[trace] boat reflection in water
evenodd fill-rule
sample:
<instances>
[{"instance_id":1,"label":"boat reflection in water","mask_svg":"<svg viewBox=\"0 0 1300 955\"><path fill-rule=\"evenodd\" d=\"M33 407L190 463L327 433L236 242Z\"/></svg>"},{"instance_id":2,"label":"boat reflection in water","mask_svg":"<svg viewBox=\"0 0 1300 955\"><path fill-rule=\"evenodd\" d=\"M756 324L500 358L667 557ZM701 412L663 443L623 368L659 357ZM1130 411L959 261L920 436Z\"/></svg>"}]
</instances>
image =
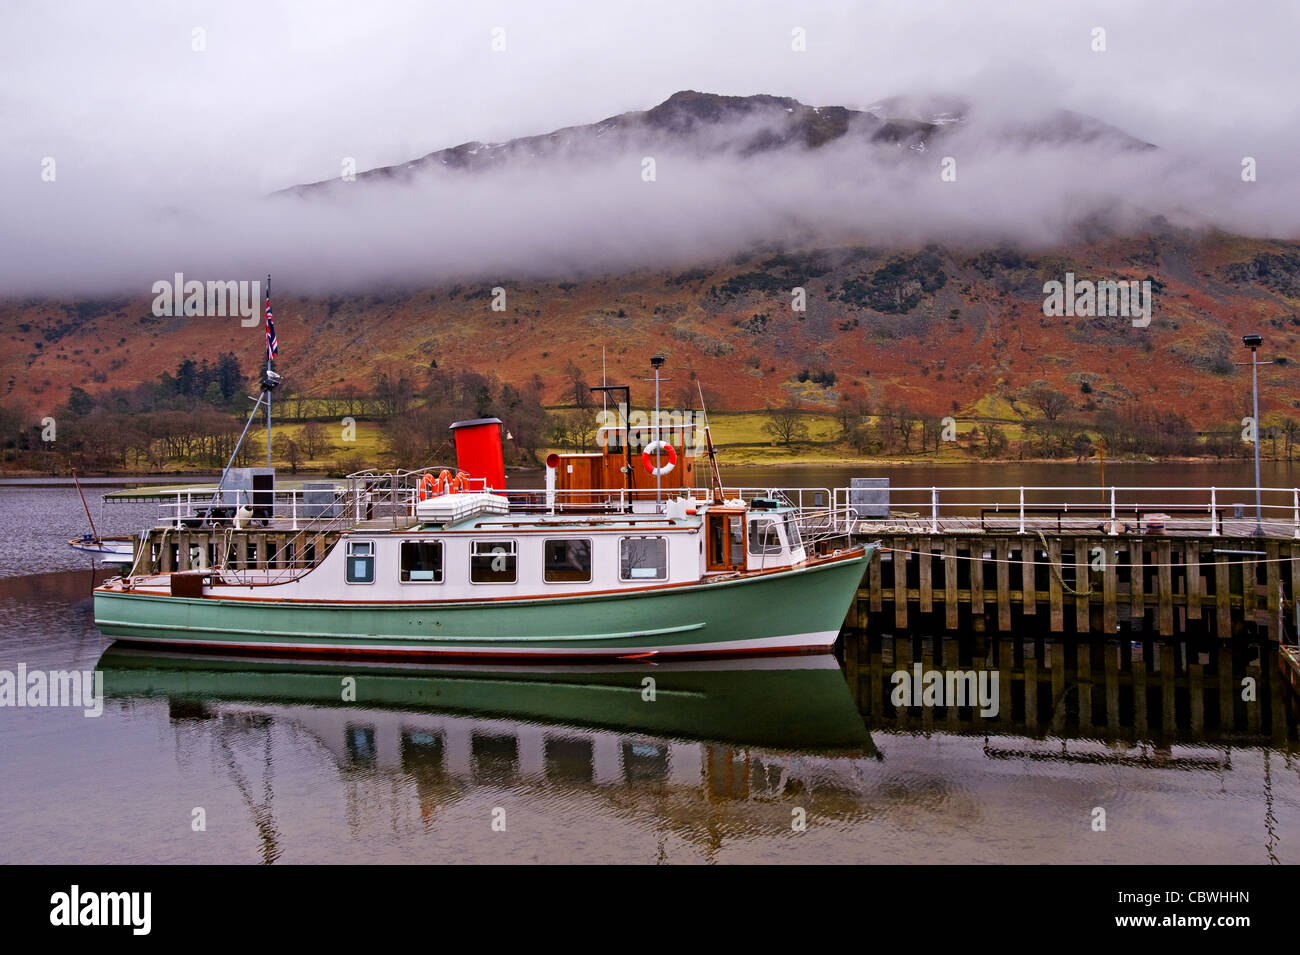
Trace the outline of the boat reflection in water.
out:
<instances>
[{"instance_id":1,"label":"boat reflection in water","mask_svg":"<svg viewBox=\"0 0 1300 955\"><path fill-rule=\"evenodd\" d=\"M255 658L112 647L101 660L109 719L169 720L182 793L199 784L229 835L216 854L258 852L262 861L444 861L1233 862L1300 861L1285 834L1300 827L1300 791L1280 672L1267 645L1099 639L1074 645L975 633L945 637L848 634L843 670L833 656L525 667ZM996 670L998 713L985 718L969 707L892 706L893 674L920 668ZM487 822L498 811L510 812L509 838L498 838ZM1105 839L1091 827L1098 806L1110 813ZM242 820L228 815L242 801Z\"/></svg>"},{"instance_id":2,"label":"boat reflection in water","mask_svg":"<svg viewBox=\"0 0 1300 955\"><path fill-rule=\"evenodd\" d=\"M250 796L257 786L235 779L265 842L265 862L279 855L275 825L269 819L272 737L308 738L329 754L344 779L351 825L368 811L387 817L393 808L378 809L396 777L414 783L424 824L476 788L508 787L599 794L650 810L673 830L673 817L709 841L707 805L732 804L741 811L726 813L730 833L758 826L790 832L792 798L805 808L809 821L860 814L861 767L875 762L874 748L833 655L546 667L306 660L154 651L115 645L100 658L106 698L126 705L165 697L173 724L207 723L220 748L258 749L265 739L265 798Z\"/></svg>"}]
</instances>

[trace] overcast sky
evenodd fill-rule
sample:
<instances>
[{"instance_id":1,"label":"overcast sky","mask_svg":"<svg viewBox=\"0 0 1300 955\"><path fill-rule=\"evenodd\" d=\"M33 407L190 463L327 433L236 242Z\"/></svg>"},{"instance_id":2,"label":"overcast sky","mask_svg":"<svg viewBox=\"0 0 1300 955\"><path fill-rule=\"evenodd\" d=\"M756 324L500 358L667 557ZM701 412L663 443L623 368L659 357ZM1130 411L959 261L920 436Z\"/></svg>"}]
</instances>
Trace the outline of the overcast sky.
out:
<instances>
[{"instance_id":1,"label":"overcast sky","mask_svg":"<svg viewBox=\"0 0 1300 955\"><path fill-rule=\"evenodd\" d=\"M297 0L186 2L8 0L0 17L0 291L13 292L58 271L69 274L122 254L158 212L211 214L223 247L241 242L241 225L220 215L221 204L300 182L336 177L343 156L355 156L359 169L394 163L469 140L498 141L652 106L679 89L788 95L810 104L862 107L897 94L958 93L986 112L1015 115L1061 106L1090 114L1174 152L1230 170L1246 154L1259 159L1261 180L1290 182L1300 170L1299 4L1288 2L913 0L862 2L655 0L646 3L384 2ZM56 184L40 180L44 156L57 161ZM790 50L794 27L807 30L807 52ZM1106 53L1090 49L1094 27L1106 29ZM505 28L505 51L492 51L492 29ZM1264 232L1288 231L1275 217ZM194 50L196 27L206 49Z\"/></svg>"}]
</instances>

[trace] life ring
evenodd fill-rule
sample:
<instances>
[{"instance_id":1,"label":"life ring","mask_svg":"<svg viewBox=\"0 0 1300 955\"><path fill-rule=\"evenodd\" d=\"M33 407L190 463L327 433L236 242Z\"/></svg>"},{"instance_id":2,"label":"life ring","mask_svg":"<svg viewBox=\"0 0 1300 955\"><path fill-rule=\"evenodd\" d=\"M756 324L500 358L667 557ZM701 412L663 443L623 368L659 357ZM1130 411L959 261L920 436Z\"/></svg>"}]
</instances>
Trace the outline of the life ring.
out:
<instances>
[{"instance_id":1,"label":"life ring","mask_svg":"<svg viewBox=\"0 0 1300 955\"><path fill-rule=\"evenodd\" d=\"M458 472L451 481L448 493L463 493L469 491L469 479L464 473Z\"/></svg>"},{"instance_id":2,"label":"life ring","mask_svg":"<svg viewBox=\"0 0 1300 955\"><path fill-rule=\"evenodd\" d=\"M418 490L418 496L421 501L433 496L436 483L432 474L426 472L421 479Z\"/></svg>"},{"instance_id":3,"label":"life ring","mask_svg":"<svg viewBox=\"0 0 1300 955\"><path fill-rule=\"evenodd\" d=\"M648 473L658 476L666 475L674 469L677 461L677 454L673 446L659 439L646 445L642 452L642 463ZM668 459L668 464L657 467L653 463L657 452L664 452Z\"/></svg>"}]
</instances>

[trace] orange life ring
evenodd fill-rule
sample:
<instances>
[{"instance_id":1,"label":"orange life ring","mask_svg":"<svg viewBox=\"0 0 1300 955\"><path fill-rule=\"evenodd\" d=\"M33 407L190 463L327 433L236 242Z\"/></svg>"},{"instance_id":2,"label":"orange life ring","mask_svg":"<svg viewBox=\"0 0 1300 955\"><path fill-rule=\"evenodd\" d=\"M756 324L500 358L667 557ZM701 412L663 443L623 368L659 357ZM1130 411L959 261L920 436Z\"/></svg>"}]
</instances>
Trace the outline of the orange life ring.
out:
<instances>
[{"instance_id":1,"label":"orange life ring","mask_svg":"<svg viewBox=\"0 0 1300 955\"><path fill-rule=\"evenodd\" d=\"M449 493L463 493L469 491L469 479L464 473L458 472L451 482Z\"/></svg>"},{"instance_id":2,"label":"orange life ring","mask_svg":"<svg viewBox=\"0 0 1300 955\"><path fill-rule=\"evenodd\" d=\"M642 452L642 463L648 473L658 476L670 473L674 468L677 462L677 454L673 446L666 442L659 440L646 445ZM654 461L657 452L664 452L668 459L668 464L655 467Z\"/></svg>"},{"instance_id":3,"label":"orange life ring","mask_svg":"<svg viewBox=\"0 0 1300 955\"><path fill-rule=\"evenodd\" d=\"M436 484L437 492L440 495L451 493L452 480L452 476L449 470L444 468L440 472L437 478Z\"/></svg>"},{"instance_id":4,"label":"orange life ring","mask_svg":"<svg viewBox=\"0 0 1300 955\"><path fill-rule=\"evenodd\" d=\"M418 487L418 499L422 501L433 495L435 484L434 477L429 473L425 473L422 478Z\"/></svg>"}]
</instances>

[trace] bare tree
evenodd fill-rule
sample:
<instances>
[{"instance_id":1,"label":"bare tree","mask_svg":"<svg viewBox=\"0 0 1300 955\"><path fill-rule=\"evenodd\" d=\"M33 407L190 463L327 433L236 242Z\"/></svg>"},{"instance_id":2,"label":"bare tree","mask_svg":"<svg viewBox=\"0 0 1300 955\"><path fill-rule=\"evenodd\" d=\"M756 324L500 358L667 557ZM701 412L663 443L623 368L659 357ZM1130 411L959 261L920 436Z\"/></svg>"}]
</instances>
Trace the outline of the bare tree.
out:
<instances>
[{"instance_id":1,"label":"bare tree","mask_svg":"<svg viewBox=\"0 0 1300 955\"><path fill-rule=\"evenodd\" d=\"M763 432L771 436L781 445L789 447L798 442L807 440L809 436L809 428L804 419L801 403L792 395L783 406L768 409L768 419L762 427Z\"/></svg>"},{"instance_id":2,"label":"bare tree","mask_svg":"<svg viewBox=\"0 0 1300 955\"><path fill-rule=\"evenodd\" d=\"M308 421L299 432L298 439L302 452L307 459L316 459L332 450L325 427L318 421Z\"/></svg>"},{"instance_id":3,"label":"bare tree","mask_svg":"<svg viewBox=\"0 0 1300 955\"><path fill-rule=\"evenodd\" d=\"M1048 422L1054 422L1068 409L1070 400L1068 396L1061 392L1045 387L1033 389L1030 396L1030 401L1041 413Z\"/></svg>"},{"instance_id":4,"label":"bare tree","mask_svg":"<svg viewBox=\"0 0 1300 955\"><path fill-rule=\"evenodd\" d=\"M901 405L896 408L895 415L897 432L903 443L903 449L905 453L910 453L910 439L917 423L917 416L908 406Z\"/></svg>"}]
</instances>

